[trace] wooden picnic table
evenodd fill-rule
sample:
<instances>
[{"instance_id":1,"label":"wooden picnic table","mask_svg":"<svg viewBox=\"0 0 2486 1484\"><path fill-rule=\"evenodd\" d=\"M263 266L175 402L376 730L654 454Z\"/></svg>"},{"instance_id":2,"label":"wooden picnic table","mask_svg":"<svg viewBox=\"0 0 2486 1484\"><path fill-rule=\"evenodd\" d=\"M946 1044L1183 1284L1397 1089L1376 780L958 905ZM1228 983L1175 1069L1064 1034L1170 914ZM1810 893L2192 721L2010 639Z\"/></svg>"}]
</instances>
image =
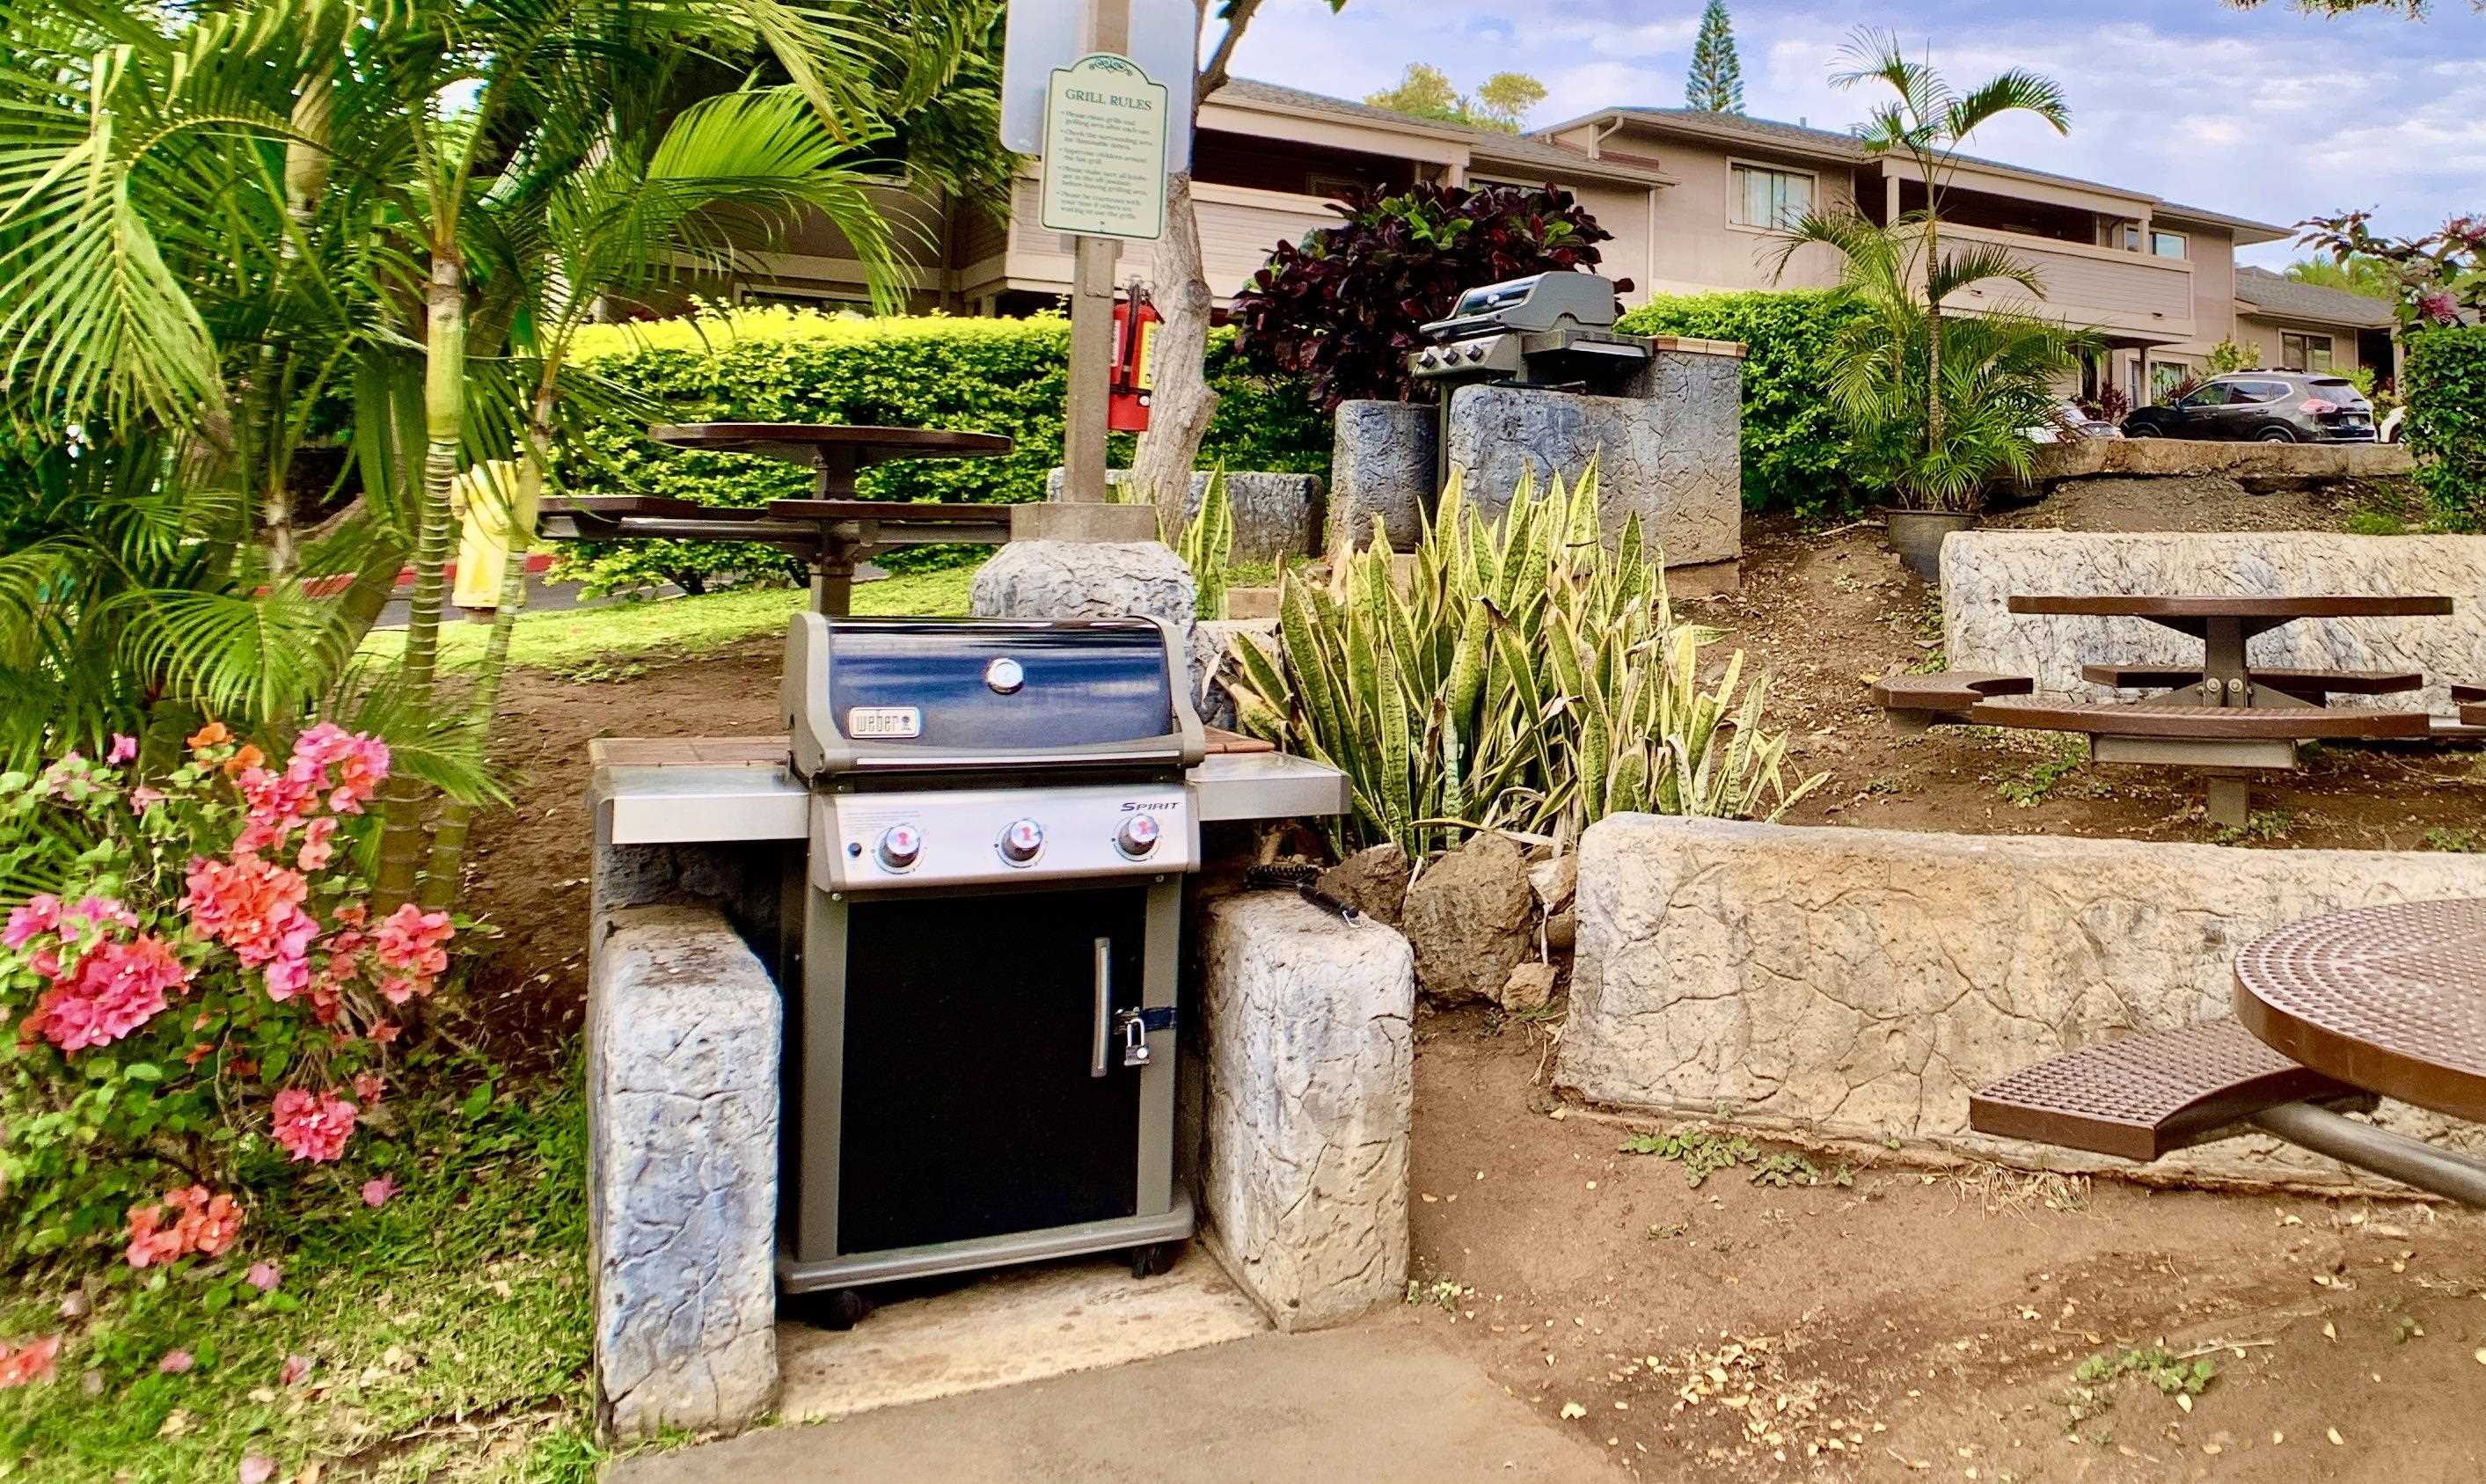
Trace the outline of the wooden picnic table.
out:
<instances>
[{"instance_id":1,"label":"wooden picnic table","mask_svg":"<svg viewBox=\"0 0 2486 1484\"><path fill-rule=\"evenodd\" d=\"M906 458L998 456L1014 447L1007 436L967 431L845 425L708 423L651 426L650 437L677 447L767 457L809 466L816 473L814 497L775 501L763 508L727 508L656 497L596 497L544 502L543 535L557 540L663 539L755 540L800 556L810 569L815 610L835 617L849 613L855 564L881 550L938 542L1000 544L1009 540L1008 510L1000 506L926 504L855 499L855 480L861 468Z\"/></svg>"},{"instance_id":2,"label":"wooden picnic table","mask_svg":"<svg viewBox=\"0 0 2486 1484\"><path fill-rule=\"evenodd\" d=\"M1970 673L1882 677L1874 689L1896 723L1911 728L1945 722L2086 733L2096 762L2195 767L2207 773L2207 814L2214 824L2241 828L2250 816L2249 772L2296 769L2299 743L2305 740L2418 738L2432 734L2432 718L2422 710L2329 709L2334 695L2383 695L2418 689L2424 677L2413 672L2251 668L2247 649L2252 636L2306 618L2441 616L2453 611L2450 597L2324 594L2296 596L2144 595L2012 595L2006 605L2012 615L2141 618L2202 639L2205 652L2199 666L2085 665L2083 678L2117 689L2160 689L2143 699L2102 703L2036 699L2029 677Z\"/></svg>"}]
</instances>

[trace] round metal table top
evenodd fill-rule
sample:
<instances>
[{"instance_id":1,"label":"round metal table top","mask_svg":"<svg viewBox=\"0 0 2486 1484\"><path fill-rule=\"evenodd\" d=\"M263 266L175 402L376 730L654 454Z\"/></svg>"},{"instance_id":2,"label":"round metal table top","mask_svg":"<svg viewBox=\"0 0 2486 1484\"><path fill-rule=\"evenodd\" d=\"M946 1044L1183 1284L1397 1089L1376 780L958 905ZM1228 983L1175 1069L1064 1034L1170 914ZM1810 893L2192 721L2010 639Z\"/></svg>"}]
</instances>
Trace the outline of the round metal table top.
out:
<instances>
[{"instance_id":1,"label":"round metal table top","mask_svg":"<svg viewBox=\"0 0 2486 1484\"><path fill-rule=\"evenodd\" d=\"M1013 439L998 434L944 429L855 425L733 423L651 426L649 433L654 440L688 449L749 453L810 466L843 453L861 465L901 458L999 456L1011 452Z\"/></svg>"},{"instance_id":2,"label":"round metal table top","mask_svg":"<svg viewBox=\"0 0 2486 1484\"><path fill-rule=\"evenodd\" d=\"M2299 921L2247 945L2234 964L2237 1017L2255 1036L2296 1061L2356 1086L2464 1118L2486 1121L2486 899L2455 899L2363 908Z\"/></svg>"},{"instance_id":3,"label":"round metal table top","mask_svg":"<svg viewBox=\"0 0 2486 1484\"><path fill-rule=\"evenodd\" d=\"M2006 601L2011 614L2189 619L2210 618L2279 619L2324 618L2444 616L2453 612L2453 599L2441 595L2371 595L2348 594L2267 595L2014 595Z\"/></svg>"}]
</instances>

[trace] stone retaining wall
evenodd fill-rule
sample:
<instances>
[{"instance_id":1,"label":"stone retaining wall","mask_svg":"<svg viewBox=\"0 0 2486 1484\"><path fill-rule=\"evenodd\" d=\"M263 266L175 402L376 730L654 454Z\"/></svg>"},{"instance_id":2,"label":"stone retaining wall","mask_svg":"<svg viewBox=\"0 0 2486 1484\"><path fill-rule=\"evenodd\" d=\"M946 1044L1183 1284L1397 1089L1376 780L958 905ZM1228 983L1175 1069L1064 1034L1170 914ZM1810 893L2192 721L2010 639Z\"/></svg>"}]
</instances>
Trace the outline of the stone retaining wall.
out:
<instances>
[{"instance_id":1,"label":"stone retaining wall","mask_svg":"<svg viewBox=\"0 0 2486 1484\"><path fill-rule=\"evenodd\" d=\"M1236 561L1282 563L1289 557L1315 555L1320 551L1324 509L1322 481L1318 476L1292 473L1229 471L1225 478L1234 524L1232 555ZM1203 470L1192 473L1185 519L1197 518L1211 474ZM1059 499L1065 473L1058 466L1048 475L1047 500ZM1109 470L1108 485L1118 489L1127 481L1128 470Z\"/></svg>"},{"instance_id":2,"label":"stone retaining wall","mask_svg":"<svg viewBox=\"0 0 2486 1484\"><path fill-rule=\"evenodd\" d=\"M2283 444L2165 439L2100 439L2077 438L2038 448L2031 481L2044 486L2067 480L2111 476L2180 479L2209 477L2230 479L2254 494L2332 484L2353 480L2392 478L2411 474L2415 463L2406 446L2371 444Z\"/></svg>"},{"instance_id":3,"label":"stone retaining wall","mask_svg":"<svg viewBox=\"0 0 2486 1484\"><path fill-rule=\"evenodd\" d=\"M2444 594L2455 602L2448 618L2303 620L2261 635L2249 646L2252 662L2269 666L2343 669L2411 669L2425 676L2423 690L2366 702L2452 714L2447 686L2454 681L2486 682L2486 536L2362 536L2322 533L2105 535L2040 531L1975 531L1953 535L1944 543L1941 568L1947 657L1950 669L2030 675L2041 693L2090 700L2113 699L2118 694L2081 680L2083 663L2198 664L2201 643L2142 619L2012 616L2005 610L2009 596L2038 594Z\"/></svg>"},{"instance_id":4,"label":"stone retaining wall","mask_svg":"<svg viewBox=\"0 0 2486 1484\"><path fill-rule=\"evenodd\" d=\"M2098 1039L2230 1014L2232 955L2259 933L2324 912L2385 902L2486 895L2486 857L2412 853L2269 850L2073 838L1939 835L1619 815L1591 826L1582 840L1578 884L1578 953L1557 1083L1597 1103L1699 1113L1757 1114L1838 1138L1934 1140L2018 1164L2057 1168L2131 1166L1969 1133L1968 1094L2012 1070ZM2210 1177L2376 1185L2377 1180L2259 1136L2186 1150L2154 1168ZM2389 1103L2375 1116L2401 1131L2486 1153L2486 1131Z\"/></svg>"}]
</instances>

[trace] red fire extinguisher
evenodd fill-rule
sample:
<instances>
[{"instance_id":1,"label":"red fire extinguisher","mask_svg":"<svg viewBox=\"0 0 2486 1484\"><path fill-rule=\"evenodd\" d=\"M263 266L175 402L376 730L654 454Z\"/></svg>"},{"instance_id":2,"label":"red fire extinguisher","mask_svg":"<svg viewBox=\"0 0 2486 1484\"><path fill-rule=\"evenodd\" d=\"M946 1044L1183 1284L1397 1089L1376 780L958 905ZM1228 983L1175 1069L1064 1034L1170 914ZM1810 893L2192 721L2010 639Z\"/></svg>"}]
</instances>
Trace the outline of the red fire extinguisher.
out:
<instances>
[{"instance_id":1,"label":"red fire extinguisher","mask_svg":"<svg viewBox=\"0 0 2486 1484\"><path fill-rule=\"evenodd\" d=\"M1136 432L1148 428L1153 382L1152 353L1154 337L1161 319L1144 286L1134 281L1115 305L1113 368L1109 388L1108 426L1111 430Z\"/></svg>"}]
</instances>

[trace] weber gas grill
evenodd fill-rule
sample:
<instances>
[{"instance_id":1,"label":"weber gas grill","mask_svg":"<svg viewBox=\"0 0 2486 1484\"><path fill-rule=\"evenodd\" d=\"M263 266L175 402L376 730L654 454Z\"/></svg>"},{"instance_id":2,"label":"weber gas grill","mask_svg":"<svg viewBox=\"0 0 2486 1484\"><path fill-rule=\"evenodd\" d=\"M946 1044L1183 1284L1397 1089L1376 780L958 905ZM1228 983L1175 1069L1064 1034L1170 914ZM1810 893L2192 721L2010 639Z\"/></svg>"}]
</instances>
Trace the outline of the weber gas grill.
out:
<instances>
[{"instance_id":1,"label":"weber gas grill","mask_svg":"<svg viewBox=\"0 0 2486 1484\"><path fill-rule=\"evenodd\" d=\"M1474 289L1463 292L1449 317L1420 326L1431 344L1408 355L1408 372L1417 380L1451 386L1472 382L1501 381L1607 393L1645 366L1652 352L1645 339L1615 333L1617 306L1614 282L1595 274L1559 270Z\"/></svg>"},{"instance_id":2,"label":"weber gas grill","mask_svg":"<svg viewBox=\"0 0 2486 1484\"><path fill-rule=\"evenodd\" d=\"M805 613L789 626L782 697L795 780L808 788L807 868L786 884L781 975L788 999L787 1162L779 1279L787 1292L837 1290L848 1317L861 1312L858 1285L1096 1250L1131 1250L1135 1273L1157 1270L1194 1227L1191 1200L1173 1181L1177 947L1182 878L1199 865L1199 810L1185 772L1203 758L1204 733L1182 691L1186 666L1169 628L1147 619L1050 622L840 619Z\"/></svg>"}]
</instances>

